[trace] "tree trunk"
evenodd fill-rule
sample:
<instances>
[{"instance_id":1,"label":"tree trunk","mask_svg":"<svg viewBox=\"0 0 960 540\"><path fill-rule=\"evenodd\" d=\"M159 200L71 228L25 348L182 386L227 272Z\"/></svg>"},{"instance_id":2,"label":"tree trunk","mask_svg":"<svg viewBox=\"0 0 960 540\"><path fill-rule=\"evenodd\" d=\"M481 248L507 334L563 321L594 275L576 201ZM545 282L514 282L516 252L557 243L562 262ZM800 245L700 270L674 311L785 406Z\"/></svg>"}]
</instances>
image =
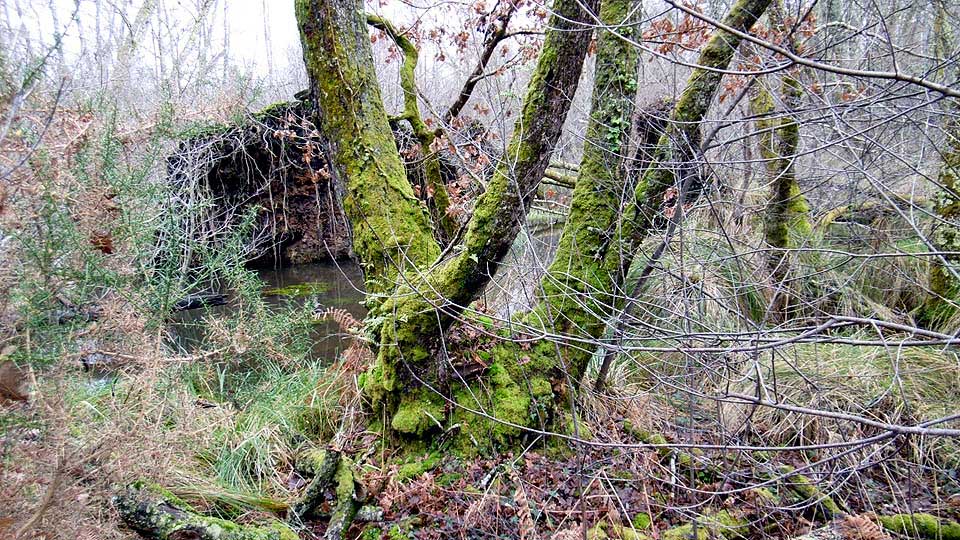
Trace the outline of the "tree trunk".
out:
<instances>
[{"instance_id":1,"label":"tree trunk","mask_svg":"<svg viewBox=\"0 0 960 540\"><path fill-rule=\"evenodd\" d=\"M758 84L756 93L751 100L752 113L762 117L756 122L760 137L760 147L770 184L770 191L765 212L764 235L767 244L775 249L768 254L768 264L776 275L783 266L784 253L780 250L797 247L802 237L810 234L809 207L800 189L796 176L794 164L799 138L799 123L789 115L798 107L802 92L799 82L791 77L783 77L781 88L785 107L783 119L768 118L774 111L773 97L767 89Z\"/></svg>"},{"instance_id":2,"label":"tree trunk","mask_svg":"<svg viewBox=\"0 0 960 540\"><path fill-rule=\"evenodd\" d=\"M721 80L741 41L737 35L718 28L701 50L697 64L671 114L668 126L653 154L651 163L634 190L633 208L625 218L617 246L607 250L608 267L619 265L625 275L641 242L661 224L668 221L663 242L646 262L616 322L615 339L621 340L639 291L664 252L683 216L682 205L696 196L701 186L697 162L700 146L700 124L715 96ZM747 33L770 5L771 0L738 0L723 20L724 25ZM599 376L604 377L617 352L611 347L605 354ZM598 388L603 386L602 378L598 382Z\"/></svg>"},{"instance_id":3,"label":"tree trunk","mask_svg":"<svg viewBox=\"0 0 960 540\"><path fill-rule=\"evenodd\" d=\"M417 437L435 425L444 415L444 401L438 394L443 379L444 361L436 361L432 349L443 332L483 290L516 237L549 162L578 83L591 32L585 21L591 20L587 10L596 11L597 0L558 0L554 6L542 50L508 149L484 192L477 201L462 244L455 251L455 255L433 268L424 268L422 273L415 275L372 313L372 319L381 321L378 330L380 342L376 362L363 379L364 390L376 407L386 411L394 431Z\"/></svg>"},{"instance_id":4,"label":"tree trunk","mask_svg":"<svg viewBox=\"0 0 960 540\"><path fill-rule=\"evenodd\" d=\"M943 112L946 119L944 130L946 138L941 156L942 162L939 170L934 201L934 213L936 217L931 240L935 250L942 252L960 252L960 121L956 117L958 106L948 99ZM960 292L960 255L943 254L932 259L929 274L929 294L917 317L920 324L928 328L940 328L957 314ZM934 54L941 66L952 50L954 41L947 11L947 1L935 0L934 39ZM950 80L950 73L956 74L956 68L937 70L942 79Z\"/></svg>"},{"instance_id":5,"label":"tree trunk","mask_svg":"<svg viewBox=\"0 0 960 540\"><path fill-rule=\"evenodd\" d=\"M415 71L418 61L419 54L414 44L388 21L376 15L367 14L367 23L383 31L393 40L402 51L404 58L400 71L402 89L404 93L404 112L397 120L406 120L410 125L420 145L420 151L423 158L423 170L426 193L421 196L427 203L434 221L438 228L437 235L444 244L455 237L456 223L448 213L449 197L441 175L439 158L433 146L436 136L423 120L419 108L415 76Z\"/></svg>"},{"instance_id":6,"label":"tree trunk","mask_svg":"<svg viewBox=\"0 0 960 540\"><path fill-rule=\"evenodd\" d=\"M498 342L486 353L490 361L483 380L468 383L447 359L433 350L444 330L479 296L515 239L549 161L574 94L590 36L587 10L596 11L596 1L556 0L541 54L508 150L476 205L463 241L450 258L432 267L428 256L413 260L418 272L392 271L406 281L372 310L368 320L379 340L376 362L361 379L361 386L394 432L419 438L453 414L450 424L460 425L465 438L490 442L548 417L581 377L592 352L592 343L608 319L634 248L652 228L666 189L682 178L672 165L693 162L692 142L698 140L699 124L716 92L722 74L741 40L719 29L701 51L700 63L707 69L696 69L671 116L672 122L653 157L654 164L633 188L620 162L629 132L637 55L632 46L609 30L600 35L597 83L589 133L594 144L589 144L575 190L571 216L562 235L559 255L544 280L545 300L524 319L529 329L562 335L560 343L540 338L531 348L510 340ZM365 185L382 183L385 175L372 175L351 161L358 144L378 149L388 130L373 75L364 73L357 49L368 59L369 44L356 30L360 16L355 4L346 0L297 0L309 75L314 79L321 115L321 125L336 151L334 155L354 198L362 199ZM742 31L749 30L771 0L739 0L723 22ZM607 27L629 36L638 30L625 24L632 0L608 0L600 12ZM485 431L490 423L460 407L451 412L444 396L471 410L483 410L500 420L493 432ZM367 246L356 251L366 267L388 258ZM366 216L355 207L347 210L356 227ZM371 229L375 234L398 229L387 222ZM620 200L632 201L624 213ZM388 185L401 175L390 174Z\"/></svg>"},{"instance_id":7,"label":"tree trunk","mask_svg":"<svg viewBox=\"0 0 960 540\"><path fill-rule=\"evenodd\" d=\"M781 82L781 90L784 106L783 118L771 118L775 110L773 95L761 84L755 85L755 92L750 101L751 113L759 117L756 124L760 140L760 154L763 158L769 186L764 218L764 238L770 249L766 254L766 262L771 274L776 291L771 315L780 318L787 316L792 296L789 282L789 257L784 250L797 247L804 238L810 235L809 207L796 178L794 163L797 154L799 139L799 125L796 119L790 116L799 106L802 90L798 81L791 76L784 76Z\"/></svg>"},{"instance_id":8,"label":"tree trunk","mask_svg":"<svg viewBox=\"0 0 960 540\"><path fill-rule=\"evenodd\" d=\"M352 225L353 249L364 271L366 288L371 295L388 294L395 289L401 274L413 268L426 268L438 258L440 250L434 239L428 214L414 194L409 183L388 122L375 72L371 45L361 2L357 0L296 0L296 9L307 72L311 82L311 92L318 114L318 124L329 143L328 153L335 172L345 187L344 210Z\"/></svg>"},{"instance_id":9,"label":"tree trunk","mask_svg":"<svg viewBox=\"0 0 960 540\"><path fill-rule=\"evenodd\" d=\"M585 147L571 202L570 212L560 238L555 257L542 284L543 300L538 309L527 317L528 323L535 326L550 321L546 328L552 333L587 340L599 338L616 302L615 294L622 280L619 259L607 255L619 233L620 215L633 187L628 181L626 157L629 153L629 141L637 89L638 49L630 42L640 37L636 26L638 3L634 0L603 0L600 10L600 18L604 27L616 29L598 31L596 65L590 118L587 126ZM562 343L559 358L564 365L553 364L579 379L594 351L593 346L575 341Z\"/></svg>"}]
</instances>

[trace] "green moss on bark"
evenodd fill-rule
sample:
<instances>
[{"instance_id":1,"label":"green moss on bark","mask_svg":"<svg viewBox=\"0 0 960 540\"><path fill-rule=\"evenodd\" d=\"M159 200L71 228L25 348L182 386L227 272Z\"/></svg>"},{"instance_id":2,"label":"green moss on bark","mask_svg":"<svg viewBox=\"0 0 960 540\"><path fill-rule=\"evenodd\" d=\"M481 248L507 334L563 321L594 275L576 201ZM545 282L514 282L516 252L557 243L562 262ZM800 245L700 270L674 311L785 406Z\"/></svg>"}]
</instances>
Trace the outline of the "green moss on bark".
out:
<instances>
[{"instance_id":1,"label":"green moss on bark","mask_svg":"<svg viewBox=\"0 0 960 540\"><path fill-rule=\"evenodd\" d=\"M612 307L619 303L613 293L621 281L621 262L616 254L607 255L620 232L617 225L627 190L625 161L631 128L637 85L638 51L630 41L638 37L638 30L633 21L635 3L631 0L603 0L600 10L600 18L606 28L616 28L616 32L600 29L597 39L597 57L590 118L587 127L587 142L572 197L570 213L558 244L557 253L543 282L544 302L529 318L528 322L549 321L548 330L552 333L569 336L576 341L561 343L560 353L571 378L579 381L594 350L581 343L601 336ZM555 357L551 370L559 368Z\"/></svg>"},{"instance_id":2,"label":"green moss on bark","mask_svg":"<svg viewBox=\"0 0 960 540\"><path fill-rule=\"evenodd\" d=\"M960 540L960 523L940 519L936 516L925 513L916 513L912 514L901 514L886 516L879 516L878 519L883 527L891 531L910 537L928 540Z\"/></svg>"},{"instance_id":3,"label":"green moss on bark","mask_svg":"<svg viewBox=\"0 0 960 540\"><path fill-rule=\"evenodd\" d=\"M802 239L810 235L809 206L801 191L796 177L794 164L799 142L799 123L790 115L799 105L802 90L798 82L790 77L784 77L781 88L786 110L782 119L771 118L775 110L773 97L763 85L758 85L751 100L752 113L759 117L756 123L759 134L761 155L765 161L770 190L764 217L764 233L767 244L774 248L785 249L797 247ZM772 269L782 267L783 252L771 251L767 262Z\"/></svg>"},{"instance_id":4,"label":"green moss on bark","mask_svg":"<svg viewBox=\"0 0 960 540\"><path fill-rule=\"evenodd\" d=\"M960 120L954 118L949 121L946 130L947 139L938 176L938 188L935 196L934 211L938 219L934 226L931 238L935 250L947 253L932 259L929 274L929 282L930 294L918 314L919 323L930 328L940 328L957 313L957 303L960 299L960 283L955 276L955 272L960 272L960 256L949 252L960 252Z\"/></svg>"},{"instance_id":5,"label":"green moss on bark","mask_svg":"<svg viewBox=\"0 0 960 540\"><path fill-rule=\"evenodd\" d=\"M439 254L439 248L433 237L428 215L415 196L407 179L384 109L374 67L372 50L359 0L297 0L295 5L307 71L319 115L318 124L331 145L333 168L345 185L344 208L353 228L353 248L364 270L367 290L371 293L387 293L395 288L398 276L412 267L424 267L435 261Z\"/></svg>"},{"instance_id":6,"label":"green moss on bark","mask_svg":"<svg viewBox=\"0 0 960 540\"><path fill-rule=\"evenodd\" d=\"M261 526L242 525L226 520L204 516L196 513L190 507L161 487L147 482L135 482L127 487L122 493L114 497L113 502L121 518L128 526L147 537L162 540L187 537L203 540L298 540L297 534L283 523L275 522Z\"/></svg>"},{"instance_id":7,"label":"green moss on bark","mask_svg":"<svg viewBox=\"0 0 960 540\"><path fill-rule=\"evenodd\" d=\"M419 109L415 75L415 70L418 63L418 50L414 44L387 20L375 15L367 14L367 23L385 32L401 49L404 59L400 69L401 87L404 93L404 112L401 118L407 120L420 144L423 157L424 175L428 191L426 198L434 220L442 233L443 238L453 238L456 231L456 223L448 213L449 197L441 175L439 158L433 150L433 144L436 137L423 120Z\"/></svg>"},{"instance_id":8,"label":"green moss on bark","mask_svg":"<svg viewBox=\"0 0 960 540\"><path fill-rule=\"evenodd\" d=\"M420 386L412 374L439 389L439 373L428 349L463 309L478 297L515 239L537 185L542 178L576 89L590 34L589 26L577 22L590 20L585 10L595 10L598 0L558 0L555 4L542 49L508 151L476 205L462 244L450 259L413 277L371 313L379 322L380 346L375 364L364 381L364 392L375 400L375 407L384 409L394 417L403 395L413 392ZM422 423L406 411L398 425L416 431Z\"/></svg>"}]
</instances>

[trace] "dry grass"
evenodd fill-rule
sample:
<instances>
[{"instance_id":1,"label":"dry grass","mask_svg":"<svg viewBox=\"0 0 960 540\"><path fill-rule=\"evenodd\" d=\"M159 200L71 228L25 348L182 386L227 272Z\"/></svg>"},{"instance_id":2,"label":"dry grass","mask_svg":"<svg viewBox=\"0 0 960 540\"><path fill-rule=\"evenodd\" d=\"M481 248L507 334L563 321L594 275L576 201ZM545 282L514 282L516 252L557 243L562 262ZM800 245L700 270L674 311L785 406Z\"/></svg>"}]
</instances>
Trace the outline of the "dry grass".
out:
<instances>
[{"instance_id":1,"label":"dry grass","mask_svg":"<svg viewBox=\"0 0 960 540\"><path fill-rule=\"evenodd\" d=\"M117 529L108 499L117 486L136 478L149 478L166 483L191 466L190 450L208 443L210 429L223 420L210 411L197 408L189 396L166 385L164 372L173 366L152 354L136 366L137 370L112 384L93 381L69 367L59 367L39 373L33 401L3 408L2 417L6 428L2 437L4 466L0 472L0 484L5 485L3 516L22 527L31 520L31 537L66 538L121 538L127 535ZM55 494L49 501L45 495L52 489Z\"/></svg>"},{"instance_id":2,"label":"dry grass","mask_svg":"<svg viewBox=\"0 0 960 540\"><path fill-rule=\"evenodd\" d=\"M766 395L776 395L781 402L815 409L851 413L887 423L910 425L943 417L956 412L956 404L960 402L960 362L955 352L936 348L898 348L894 341L889 348L864 347L837 345L800 345L779 351L772 368L767 361L757 367L767 385ZM862 429L847 422L782 411L764 407L755 411L751 421L753 426L766 440L776 444L798 443L817 444L854 439ZM960 461L957 445L947 439L931 445L929 449L943 452L947 463ZM747 392L753 392L757 386L755 377L742 388ZM742 412L729 417L744 417Z\"/></svg>"}]
</instances>

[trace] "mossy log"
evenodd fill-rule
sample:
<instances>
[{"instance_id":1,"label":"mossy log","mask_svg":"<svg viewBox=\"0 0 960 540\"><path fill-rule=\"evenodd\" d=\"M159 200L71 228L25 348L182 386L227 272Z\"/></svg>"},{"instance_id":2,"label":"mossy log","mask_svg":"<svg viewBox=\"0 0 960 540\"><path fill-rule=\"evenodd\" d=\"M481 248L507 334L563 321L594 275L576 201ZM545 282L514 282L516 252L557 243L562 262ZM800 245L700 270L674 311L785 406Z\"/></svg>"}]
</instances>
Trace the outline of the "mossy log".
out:
<instances>
[{"instance_id":1,"label":"mossy log","mask_svg":"<svg viewBox=\"0 0 960 540\"><path fill-rule=\"evenodd\" d=\"M710 540L744 538L750 529L750 521L744 516L739 516L732 512L725 510L710 510L704 512L695 519L683 524L661 531L656 535L649 531L641 531L633 527L617 524L596 527L589 532L588 538L603 540L610 537L607 530L616 538L624 540L701 540Z\"/></svg>"},{"instance_id":2,"label":"mossy log","mask_svg":"<svg viewBox=\"0 0 960 540\"><path fill-rule=\"evenodd\" d=\"M825 231L835 223L854 223L859 225L870 226L874 225L878 220L896 217L900 215L901 211L909 212L919 208L930 209L930 202L925 197L893 193L888 196L892 199L892 204L884 200L869 199L858 203L840 205L824 212L817 222L817 228Z\"/></svg>"},{"instance_id":3,"label":"mossy log","mask_svg":"<svg viewBox=\"0 0 960 540\"><path fill-rule=\"evenodd\" d=\"M899 514L883 516L878 516L879 523L886 529L909 537L927 540L960 540L960 524L956 521L944 520L929 513L915 513L913 514Z\"/></svg>"},{"instance_id":4,"label":"mossy log","mask_svg":"<svg viewBox=\"0 0 960 540\"><path fill-rule=\"evenodd\" d=\"M623 430L634 436L641 442L655 446L655 450L662 460L673 460L678 467L686 473L693 472L701 481L712 482L724 475L724 469L706 459L703 450L696 448L685 450L678 448L671 448L667 439L663 434L650 432L645 430L638 429L626 420L623 425Z\"/></svg>"},{"instance_id":5,"label":"mossy log","mask_svg":"<svg viewBox=\"0 0 960 540\"><path fill-rule=\"evenodd\" d=\"M145 537L160 540L299 540L298 535L286 524L276 521L260 526L242 525L226 520L205 516L196 512L187 504L169 492L153 484L146 482L136 482L129 485L124 491L113 498L113 503L125 524Z\"/></svg>"}]
</instances>

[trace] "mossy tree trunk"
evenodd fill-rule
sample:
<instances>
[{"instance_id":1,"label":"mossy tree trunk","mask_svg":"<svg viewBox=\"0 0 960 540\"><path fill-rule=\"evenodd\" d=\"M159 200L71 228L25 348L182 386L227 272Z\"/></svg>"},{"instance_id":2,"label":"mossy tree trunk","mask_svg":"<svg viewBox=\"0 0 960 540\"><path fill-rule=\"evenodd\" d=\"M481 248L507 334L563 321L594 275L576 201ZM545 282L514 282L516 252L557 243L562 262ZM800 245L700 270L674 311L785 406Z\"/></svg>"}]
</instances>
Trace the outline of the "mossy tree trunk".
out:
<instances>
[{"instance_id":1,"label":"mossy tree trunk","mask_svg":"<svg viewBox=\"0 0 960 540\"><path fill-rule=\"evenodd\" d=\"M543 281L544 300L524 318L529 335L518 341L533 344L526 347L514 341L500 341L492 352L490 374L486 386L486 412L501 421L494 424L465 415L455 420L462 427L481 425L488 440L514 434L519 430L502 422L524 426L538 422L555 422L555 412L566 405L570 391L575 391L595 350L595 342L613 314L623 304L622 282L639 242L652 231L658 221L666 190L697 173L690 164L693 160L701 122L719 86L721 75L714 70L725 70L739 45L738 37L718 29L703 48L698 63L708 69L695 69L671 114L671 121L653 156L652 162L635 187L625 180L622 157L632 114L620 115L619 110L633 111L627 95L635 86L636 53L623 39L605 30L599 35L596 83L587 143L571 203L571 213L561 237L556 257ZM771 0L739 0L724 20L725 24L747 32L767 7ZM623 25L633 2L622 0L605 0L600 11L605 26L628 38L632 30ZM480 391L458 393L457 402L469 409L484 409ZM545 339L536 339L536 332L543 329ZM631 201L627 208L621 207L619 200Z\"/></svg>"},{"instance_id":2,"label":"mossy tree trunk","mask_svg":"<svg viewBox=\"0 0 960 540\"><path fill-rule=\"evenodd\" d=\"M637 25L639 3L635 0L603 0L600 9L600 18L605 29L598 31L596 64L590 115L586 131L586 142L571 201L570 211L559 240L556 254L542 283L543 300L537 309L525 318L534 327L544 326L550 333L582 339L560 344L559 359L565 365L553 364L552 369L560 368L577 376L583 373L594 349L584 342L600 337L617 299L616 292L622 282L620 260L607 254L621 232L619 227L625 201L629 201L633 185L628 182L627 161L637 86L639 52L631 42L641 36Z\"/></svg>"},{"instance_id":3,"label":"mossy tree trunk","mask_svg":"<svg viewBox=\"0 0 960 540\"><path fill-rule=\"evenodd\" d=\"M591 32L589 11L596 11L597 1L559 0L554 3L545 38L512 138L485 191L477 200L462 243L453 256L400 289L373 314L383 321L379 331L380 343L376 361L364 380L364 392L389 415L391 429L416 437L436 425L444 415L444 402L437 392L443 392L452 368L446 359L432 351L442 333L481 293L496 271L499 264L515 240L548 164L577 87Z\"/></svg>"},{"instance_id":4,"label":"mossy tree trunk","mask_svg":"<svg viewBox=\"0 0 960 540\"><path fill-rule=\"evenodd\" d=\"M639 5L636 0L602 0L599 15L603 28L598 32L596 64L590 114L586 131L587 141L575 181L570 210L558 244L557 253L542 282L540 303L519 323L534 336L538 333L569 337L569 340L533 339L533 346L523 346L513 339L498 341L490 352L490 365L483 385L454 381L460 387L452 394L462 409L454 410L451 424L460 426L460 447L467 447L480 441L502 442L520 433L518 426L552 427L557 407L565 404L566 388L582 374L593 352L590 342L602 334L620 279L620 267L605 256L618 234L619 219L632 192L626 168L637 83L638 51L630 41L639 37L639 29L635 26ZM492 423L469 411L483 411L498 420Z\"/></svg>"},{"instance_id":5,"label":"mossy tree trunk","mask_svg":"<svg viewBox=\"0 0 960 540\"><path fill-rule=\"evenodd\" d=\"M702 49L695 68L688 79L687 84L672 112L666 134L662 136L652 164L636 187L634 199L636 203L625 240L634 248L660 223L664 222L665 211L676 210L678 203L687 201L698 190L699 174L696 165L700 160L699 152L701 139L700 124L715 96L723 75L741 42L741 37L717 28ZM737 0L723 20L724 25L743 32L748 32L770 5L771 0ZM675 188L678 197L663 199L669 188ZM631 257L635 249L617 251ZM688 189L683 190L685 179Z\"/></svg>"},{"instance_id":6,"label":"mossy tree trunk","mask_svg":"<svg viewBox=\"0 0 960 540\"><path fill-rule=\"evenodd\" d=\"M802 93L800 83L792 76L784 76L781 82L781 93L784 109L781 117L776 117L774 97L762 84L757 84L750 101L751 113L758 117L756 125L759 136L760 155L764 160L769 188L764 214L763 232L765 241L769 249L766 254L766 262L777 290L773 313L778 317L785 316L790 304L789 265L788 249L797 247L810 233L809 206L800 188L794 165L799 143L799 123L792 115L798 108Z\"/></svg>"},{"instance_id":7,"label":"mossy tree trunk","mask_svg":"<svg viewBox=\"0 0 960 540\"><path fill-rule=\"evenodd\" d=\"M296 0L296 13L303 45L304 60L311 83L311 92L318 114L318 123L329 144L328 152L333 170L345 187L344 210L352 225L353 249L364 270L367 292L373 294L390 294L396 287L400 275L413 268L424 268L435 262L441 252L434 238L428 213L415 196L409 183L389 125L374 67L371 45L361 2L356 0Z\"/></svg>"},{"instance_id":8,"label":"mossy tree trunk","mask_svg":"<svg viewBox=\"0 0 960 540\"><path fill-rule=\"evenodd\" d=\"M530 349L510 340L497 342L482 383L463 381L448 360L434 350L442 333L479 296L515 239L549 161L578 82L590 35L591 11L596 11L597 1L556 0L543 47L507 151L474 210L462 242L448 259L431 266L437 245L423 241L426 218L409 196L390 202L405 212L399 229L384 218L372 229L373 235L399 230L411 232L385 243L385 251L363 246L356 254L375 273L380 262L393 260L404 244L423 246L408 259L417 267L396 265L387 276L405 280L371 311L372 330L379 340L376 359L360 384L395 432L418 438L445 421L451 411L441 395L514 424L530 425L537 420L530 411L554 410L583 375L595 339L618 301L616 295L637 244L652 230L663 211L663 193L690 175L700 124L718 88L721 76L739 45L739 37L718 29L701 51L699 64L671 115L671 123L653 155L653 164L633 187L621 163L630 127L637 53L621 36L637 32L628 22L632 0L606 0L600 14L606 25L598 44L599 64L589 134L591 138L575 189L570 218L562 236L558 255L544 281L545 300L525 318L528 328L562 335L562 340L540 340ZM350 0L297 0L308 70L320 105L321 123L356 199L367 184L405 194L396 181L402 177L400 162L386 174L363 169L365 152L357 156L356 146L373 148L382 159L389 131L379 98L375 80L358 56L369 59L369 43L356 28L362 24L358 3ZM738 0L723 22L747 32L771 0ZM346 209L356 226L369 220L362 205ZM467 414L450 421L463 424L485 422ZM515 427L500 432L513 435Z\"/></svg>"},{"instance_id":9,"label":"mossy tree trunk","mask_svg":"<svg viewBox=\"0 0 960 540\"><path fill-rule=\"evenodd\" d=\"M781 250L797 247L804 236L810 234L809 206L801 192L794 165L799 139L799 123L791 116L798 106L803 92L798 81L790 76L783 78L781 87L784 109L782 118L770 118L775 110L773 97L767 89L759 85L751 101L752 112L761 117L757 122L760 139L761 155L765 161L770 187L764 219L764 236L767 244L777 249L768 254L768 265L773 269L781 268L784 254Z\"/></svg>"},{"instance_id":10,"label":"mossy tree trunk","mask_svg":"<svg viewBox=\"0 0 960 540\"><path fill-rule=\"evenodd\" d=\"M683 204L693 199L700 190L702 178L697 166L700 155L700 125L718 90L722 76L740 45L741 37L717 27L702 49L696 64L700 67L693 70L679 99L673 107L668 124L656 147L649 156L650 164L643 173L634 190L632 207L625 213L615 247L608 249L606 267L611 268L619 266L626 276L641 242L666 222L667 228L663 241L647 260L638 281L632 285L631 292L615 321L615 337L620 340L637 298L633 298L641 289L657 261L665 251L673 232L683 219ZM723 20L725 26L747 33L768 8L772 0L737 0ZM618 354L612 347L604 355L597 386L602 389L607 370Z\"/></svg>"},{"instance_id":11,"label":"mossy tree trunk","mask_svg":"<svg viewBox=\"0 0 960 540\"><path fill-rule=\"evenodd\" d=\"M770 249L766 254L766 262L778 291L772 313L778 317L786 315L791 297L787 280L789 273L788 249L798 247L812 230L809 215L810 208L802 192L796 175L795 162L799 145L800 124L795 116L801 105L803 90L794 68L794 73L784 74L780 80L780 99L783 111L778 114L774 96L762 83L755 85L750 102L751 113L757 117L756 126L759 136L760 154L764 162L769 188L764 214L763 230L765 242ZM796 29L785 26L785 10L782 0L777 0L768 17L777 32L786 34L786 45L790 50L797 51Z\"/></svg>"},{"instance_id":12,"label":"mossy tree trunk","mask_svg":"<svg viewBox=\"0 0 960 540\"><path fill-rule=\"evenodd\" d=\"M456 232L456 224L453 218L448 214L449 198L441 173L439 157L433 147L436 135L423 120L419 108L415 72L419 56L418 50L411 40L404 35L386 19L367 13L367 23L383 31L395 42L402 52L404 60L400 69L401 87L404 93L404 112L392 121L406 120L410 125L420 145L421 154L423 158L423 169L426 193L421 196L427 203L437 229L437 235L444 243L453 238Z\"/></svg>"},{"instance_id":13,"label":"mossy tree trunk","mask_svg":"<svg viewBox=\"0 0 960 540\"><path fill-rule=\"evenodd\" d=\"M941 153L942 159L935 188L934 211L936 218L931 239L932 246L943 254L932 259L929 274L929 295L918 314L920 324L929 328L941 327L957 314L957 306L960 301L960 255L952 254L960 251L960 121L957 117L959 107L955 102L947 100L943 113L946 119L943 130L945 138ZM935 0L934 39L934 55L941 63L951 56L954 41L946 8L948 3L944 0ZM950 80L950 74L956 75L957 69L942 69L938 72L943 79Z\"/></svg>"},{"instance_id":14,"label":"mossy tree trunk","mask_svg":"<svg viewBox=\"0 0 960 540\"><path fill-rule=\"evenodd\" d=\"M960 267L960 240L960 120L952 118L947 121L945 131L946 141L941 151L942 159L937 179L937 189L934 201L934 211L936 218L931 239L934 248L943 254L932 259L929 274L929 295L918 317L924 326L932 328L942 327L957 313L957 303L960 299L960 280L956 277Z\"/></svg>"},{"instance_id":15,"label":"mossy tree trunk","mask_svg":"<svg viewBox=\"0 0 960 540\"><path fill-rule=\"evenodd\" d=\"M554 3L544 43L507 152L477 203L461 244L450 258L434 266L438 251L426 219L402 173L402 165L393 143L377 85L360 3L354 0L296 0L307 69L316 95L321 128L331 143L334 161L348 188L345 209L354 226L355 251L367 273L368 292L389 294L371 313L379 343L376 360L363 382L365 393L389 413L394 430L417 436L433 423L441 404L424 383L438 384L440 368L430 350L447 326L480 294L515 239L553 151L577 85L591 33L590 11L596 11L597 0L559 0ZM391 287L398 276L406 281L398 287Z\"/></svg>"}]
</instances>

